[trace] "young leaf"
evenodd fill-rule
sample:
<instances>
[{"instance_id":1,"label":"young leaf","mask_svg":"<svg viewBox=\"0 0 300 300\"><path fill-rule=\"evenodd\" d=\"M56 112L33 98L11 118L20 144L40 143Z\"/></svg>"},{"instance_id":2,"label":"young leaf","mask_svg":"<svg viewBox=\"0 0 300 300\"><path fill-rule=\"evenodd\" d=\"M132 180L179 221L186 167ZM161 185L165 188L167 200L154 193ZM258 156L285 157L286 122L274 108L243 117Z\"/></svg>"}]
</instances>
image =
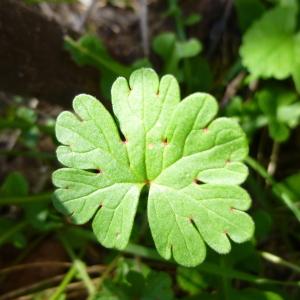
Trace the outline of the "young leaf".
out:
<instances>
[{"instance_id":1,"label":"young leaf","mask_svg":"<svg viewBox=\"0 0 300 300\"><path fill-rule=\"evenodd\" d=\"M208 288L207 275L208 274L203 274L196 268L192 268L194 269L182 267L181 266L177 268L176 273L176 279L177 283L181 289L187 292L191 295L195 295L199 293L200 291Z\"/></svg>"},{"instance_id":2,"label":"young leaf","mask_svg":"<svg viewBox=\"0 0 300 300\"><path fill-rule=\"evenodd\" d=\"M114 60L110 55L101 40L97 37L92 35L86 34L76 41L69 37L65 37L65 47L70 53L75 62L80 65L87 65L92 66L98 69L101 73L101 78L100 82L102 94L108 99L110 95L109 91L115 77L118 76L123 76L128 77L131 71L131 68L121 64Z\"/></svg>"},{"instance_id":3,"label":"young leaf","mask_svg":"<svg viewBox=\"0 0 300 300\"><path fill-rule=\"evenodd\" d=\"M44 201L40 202L29 202L24 201L18 205L24 210L24 215L26 222L36 229L44 231L57 227L59 224L50 220L49 221L49 216L48 203ZM27 181L25 177L21 173L17 172L11 172L5 179L3 183L0 187L0 206L3 205L2 199L6 200L10 198L13 202L15 197L24 197L28 196L29 190L29 186ZM7 221L8 227L15 222L12 221Z\"/></svg>"},{"instance_id":4,"label":"young leaf","mask_svg":"<svg viewBox=\"0 0 300 300\"><path fill-rule=\"evenodd\" d=\"M186 41L181 41L177 39L174 33L162 33L154 38L153 43L153 50L161 57L165 64L164 68L164 72L172 74L178 78L179 77L179 64L182 59L194 57L199 54L202 50L202 44L196 39L190 39Z\"/></svg>"},{"instance_id":5,"label":"young leaf","mask_svg":"<svg viewBox=\"0 0 300 300\"><path fill-rule=\"evenodd\" d=\"M272 89L264 89L258 92L256 96L258 102L258 106L267 118L268 120L268 127L270 135L275 141L279 142L283 142L287 140L290 134L290 128L296 127L299 123L300 117L300 105L297 94L289 91L283 90L277 87L272 87Z\"/></svg>"},{"instance_id":6,"label":"young leaf","mask_svg":"<svg viewBox=\"0 0 300 300\"><path fill-rule=\"evenodd\" d=\"M184 25L187 26L193 26L197 24L201 21L202 17L201 15L196 13L193 13L186 17L186 19L184 21Z\"/></svg>"},{"instance_id":7,"label":"young leaf","mask_svg":"<svg viewBox=\"0 0 300 300\"><path fill-rule=\"evenodd\" d=\"M299 201L300 197L300 172L293 174L284 179L284 180L282 183L286 185L293 194L295 199L295 201Z\"/></svg>"},{"instance_id":8,"label":"young leaf","mask_svg":"<svg viewBox=\"0 0 300 300\"><path fill-rule=\"evenodd\" d=\"M5 179L3 183L0 188L0 194L2 197L13 196L27 196L29 191L29 188L28 183L25 177L20 173L15 171L16 172L11 172ZM1 198L0 200L0 206L1 204Z\"/></svg>"},{"instance_id":9,"label":"young leaf","mask_svg":"<svg viewBox=\"0 0 300 300\"><path fill-rule=\"evenodd\" d=\"M248 68L251 73L254 77L284 79L292 75L294 79L296 87L299 89L299 57L297 57L298 50L300 46L300 40L295 33L297 20L297 9L292 5L285 6L278 6L264 14L259 20L253 23L253 24L244 36L240 52L244 66Z\"/></svg>"},{"instance_id":10,"label":"young leaf","mask_svg":"<svg viewBox=\"0 0 300 300\"><path fill-rule=\"evenodd\" d=\"M239 243L246 241L253 235L253 221L244 211L248 209L251 201L246 191L237 186L246 179L248 172L246 166L241 162L249 152L245 135L237 123L231 119L219 118L213 121L217 111L217 102L212 96L202 93L194 93L180 102L178 83L172 75L165 75L160 81L153 69L140 69L132 73L128 82L120 76L112 86L112 99L113 109L126 140L122 141L113 118L100 102L88 95L78 95L73 102L74 113L64 112L59 115L56 125L56 137L62 145L57 148L57 159L68 168L58 169L53 175L53 182L58 187L54 204L58 210L67 215L78 225L93 219L92 227L102 246L124 249L128 243L141 191L144 186L148 186L148 219L153 238L158 251L166 259L174 258L178 263L187 266L195 266L204 260L206 251L205 242L218 253L226 253L230 251L230 239Z\"/></svg>"},{"instance_id":11,"label":"young leaf","mask_svg":"<svg viewBox=\"0 0 300 300\"><path fill-rule=\"evenodd\" d=\"M102 42L95 36L87 34L83 36L77 41L76 41L69 37L65 37L65 47L70 53L75 61L80 65L89 65L94 66L100 70L104 69L116 74L124 76L128 76L130 69L123 65L117 62L110 56Z\"/></svg>"}]
</instances>

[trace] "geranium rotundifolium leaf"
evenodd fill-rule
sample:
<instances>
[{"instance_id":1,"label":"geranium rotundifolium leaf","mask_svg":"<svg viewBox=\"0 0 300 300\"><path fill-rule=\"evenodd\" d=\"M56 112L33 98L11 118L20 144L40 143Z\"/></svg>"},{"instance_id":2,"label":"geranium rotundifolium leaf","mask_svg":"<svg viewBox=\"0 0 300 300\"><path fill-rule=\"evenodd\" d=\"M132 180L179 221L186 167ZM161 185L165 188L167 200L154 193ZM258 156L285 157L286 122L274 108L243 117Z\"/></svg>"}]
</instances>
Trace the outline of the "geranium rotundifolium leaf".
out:
<instances>
[{"instance_id":1,"label":"geranium rotundifolium leaf","mask_svg":"<svg viewBox=\"0 0 300 300\"><path fill-rule=\"evenodd\" d=\"M294 79L296 86L299 86L299 70L297 70L297 65L300 66L299 61L299 57L297 57L297 50L300 46L300 40L295 33L297 20L296 21L297 11L294 5L287 5L285 6L278 6L265 13L259 20L254 22L252 26L248 29L243 38L243 42L240 49L243 65L248 68L253 77L259 78L269 78L284 79L292 75Z\"/></svg>"},{"instance_id":2,"label":"geranium rotundifolium leaf","mask_svg":"<svg viewBox=\"0 0 300 300\"><path fill-rule=\"evenodd\" d=\"M154 70L143 68L132 73L128 83L125 78L118 78L112 86L112 98L113 110L124 138L120 138L119 131L113 118L99 101L88 95L78 95L73 102L74 113L62 112L56 120L56 137L62 145L57 148L57 158L65 167L53 173L53 182L58 188L55 193L54 204L58 210L69 216L74 223L83 224L91 220L94 232L102 246L124 249L128 243L142 189L146 186L148 190L148 218L151 231L158 252L166 259L172 258L181 265L194 266L204 261L206 250L205 243L219 253L228 253L230 249L230 240L240 243L250 239L253 233L253 221L244 211L248 209L251 201L246 191L238 186L246 179L248 172L242 161L248 154L248 146L246 137L237 122L227 118L214 119L218 108L216 100L207 93L195 93L181 101L178 83L172 75L165 75L160 81Z\"/></svg>"}]
</instances>

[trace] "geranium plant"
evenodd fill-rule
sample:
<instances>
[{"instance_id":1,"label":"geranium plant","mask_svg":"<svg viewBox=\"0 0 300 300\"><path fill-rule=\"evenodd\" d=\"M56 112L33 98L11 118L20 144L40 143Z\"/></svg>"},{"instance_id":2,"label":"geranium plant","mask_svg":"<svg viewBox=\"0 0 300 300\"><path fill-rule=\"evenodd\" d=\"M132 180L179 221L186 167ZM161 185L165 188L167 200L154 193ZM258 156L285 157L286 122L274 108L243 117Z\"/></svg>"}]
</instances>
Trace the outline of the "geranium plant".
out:
<instances>
[{"instance_id":1,"label":"geranium plant","mask_svg":"<svg viewBox=\"0 0 300 300\"><path fill-rule=\"evenodd\" d=\"M231 247L230 240L240 243L250 239L254 228L253 221L244 211L248 209L251 201L247 192L238 185L244 182L248 173L247 168L242 161L248 155L248 143L244 133L236 121L226 118L215 118L218 110L217 102L211 95L203 93L195 93L180 101L180 93L178 83L173 76L167 75L159 79L156 73L151 69L142 68L132 73L128 83L125 78L119 77L112 86L112 103L117 122L97 99L88 95L78 95L73 102L74 113L66 111L60 114L56 123L56 137L62 145L57 148L57 158L65 167L54 172L53 181L56 187L54 204L58 210L69 216L74 223L83 224L92 219L93 230L100 243L106 247L124 249L128 244L140 196L143 189L147 189L147 212L149 224L154 242L160 255L167 259L173 258L177 263L187 266L194 266L201 263L205 258L207 245L219 253L228 253Z\"/></svg>"}]
</instances>

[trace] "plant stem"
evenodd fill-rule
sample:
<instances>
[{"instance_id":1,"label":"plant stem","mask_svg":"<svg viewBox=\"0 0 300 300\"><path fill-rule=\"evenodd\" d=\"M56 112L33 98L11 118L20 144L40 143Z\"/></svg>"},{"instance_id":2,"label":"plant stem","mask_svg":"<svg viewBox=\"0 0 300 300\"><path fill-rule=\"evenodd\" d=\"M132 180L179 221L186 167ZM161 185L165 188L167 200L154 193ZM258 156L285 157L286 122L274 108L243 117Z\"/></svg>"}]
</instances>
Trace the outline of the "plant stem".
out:
<instances>
[{"instance_id":1,"label":"plant stem","mask_svg":"<svg viewBox=\"0 0 300 300\"><path fill-rule=\"evenodd\" d=\"M270 157L270 161L267 169L268 173L272 176L274 176L276 169L277 165L278 157L280 146L280 144L278 142L274 141L273 143L272 152Z\"/></svg>"},{"instance_id":2,"label":"plant stem","mask_svg":"<svg viewBox=\"0 0 300 300\"><path fill-rule=\"evenodd\" d=\"M160 256L158 254L156 250L154 249L148 248L140 245L129 243L127 247L125 248L124 252L127 253L137 256L144 257L150 259L152 259L158 261L164 261L164 259Z\"/></svg>"},{"instance_id":3,"label":"plant stem","mask_svg":"<svg viewBox=\"0 0 300 300\"><path fill-rule=\"evenodd\" d=\"M99 290L103 282L108 276L111 272L117 265L120 258L119 254L118 256L113 259L103 272L100 278L99 277L99 281L97 285L97 289Z\"/></svg>"},{"instance_id":4,"label":"plant stem","mask_svg":"<svg viewBox=\"0 0 300 300\"><path fill-rule=\"evenodd\" d=\"M206 273L233 279L237 279L255 284L272 284L277 285L292 286L296 286L300 287L300 282L298 281L282 281L261 277L243 272L239 271L237 271L229 267L228 266L226 270L221 270L219 266L212 263L207 262L203 262L198 268L202 271Z\"/></svg>"},{"instance_id":5,"label":"plant stem","mask_svg":"<svg viewBox=\"0 0 300 300\"><path fill-rule=\"evenodd\" d=\"M247 157L245 161L248 165L266 180L272 187L273 192L280 198L283 202L293 213L299 222L300 222L300 211L296 205L293 199L292 192L282 183L277 183L275 180L261 164L254 159L250 157Z\"/></svg>"},{"instance_id":6,"label":"plant stem","mask_svg":"<svg viewBox=\"0 0 300 300\"><path fill-rule=\"evenodd\" d=\"M261 277L243 272L235 270L227 266L226 269L223 269L218 265L209 262L205 262L198 266L199 270L200 270L206 273L218 276L229 279L236 279L248 282L255 284L272 284L277 285L296 286L300 287L300 282L296 281L282 281ZM129 244L127 248L123 251L135 255L158 261L164 261L164 259L158 255L155 249L148 248L138 245L133 244ZM169 261L170 264L174 262Z\"/></svg>"},{"instance_id":7,"label":"plant stem","mask_svg":"<svg viewBox=\"0 0 300 300\"><path fill-rule=\"evenodd\" d=\"M286 267L291 269L298 273L300 273L300 268L299 266L295 264L285 260L278 256L271 253L262 251L260 254L263 258L272 263Z\"/></svg>"},{"instance_id":8,"label":"plant stem","mask_svg":"<svg viewBox=\"0 0 300 300\"><path fill-rule=\"evenodd\" d=\"M220 266L207 262L203 262L198 268L202 271L206 273L218 276L225 277L229 279L236 279L256 284L272 284L279 285L300 286L300 282L288 282L282 281L261 277L243 272L237 271L229 267L228 266L226 270L220 269ZM172 264L176 264L171 261L166 261L157 253L156 249L144 247L144 246L131 243L130 242L123 252L136 256L137 256L152 260ZM83 235L87 238L92 242L97 242L95 236L91 232L87 231Z\"/></svg>"},{"instance_id":9,"label":"plant stem","mask_svg":"<svg viewBox=\"0 0 300 300\"><path fill-rule=\"evenodd\" d=\"M222 285L224 297L224 300L230 300L230 287L229 280L225 275L221 276L222 281ZM226 258L224 256L220 256L220 260L222 272L225 273L226 271L227 266L226 265Z\"/></svg>"},{"instance_id":10,"label":"plant stem","mask_svg":"<svg viewBox=\"0 0 300 300\"><path fill-rule=\"evenodd\" d=\"M65 275L56 275L56 276L46 279L43 280L24 287L19 288L9 292L2 295L0 295L0 300L15 299L21 296L28 295L29 293L33 294L40 291L49 291L53 292L56 288L48 287L59 282L64 279ZM103 266L96 265L88 268L88 272L91 273L98 273L104 270ZM82 282L69 283L66 289L68 290L82 283ZM28 296L31 298L28 298L32 300L32 296Z\"/></svg>"},{"instance_id":11,"label":"plant stem","mask_svg":"<svg viewBox=\"0 0 300 300\"><path fill-rule=\"evenodd\" d=\"M40 194L28 196L14 197L15 196L7 197L2 197L0 200L0 205L8 205L25 204L35 202L46 201L52 198L53 193L42 193L44 194Z\"/></svg>"},{"instance_id":12,"label":"plant stem","mask_svg":"<svg viewBox=\"0 0 300 300\"><path fill-rule=\"evenodd\" d=\"M62 234L59 234L59 238L63 245L65 249L71 258L77 271L85 285L87 290L90 297L94 295L96 293L96 289L92 281L87 272L85 263L80 259L77 257L69 243L64 237Z\"/></svg>"},{"instance_id":13,"label":"plant stem","mask_svg":"<svg viewBox=\"0 0 300 300\"><path fill-rule=\"evenodd\" d=\"M185 40L186 38L186 34L184 29L184 25L182 19L182 13L180 9L178 4L178 0L169 0L169 9L173 15L175 22L177 34L180 40Z\"/></svg>"},{"instance_id":14,"label":"plant stem","mask_svg":"<svg viewBox=\"0 0 300 300\"><path fill-rule=\"evenodd\" d=\"M77 31L80 31L78 32L82 33L86 23L89 17L94 9L96 5L98 0L92 0L88 6L85 12L83 13L81 18L79 22L76 27Z\"/></svg>"},{"instance_id":15,"label":"plant stem","mask_svg":"<svg viewBox=\"0 0 300 300\"><path fill-rule=\"evenodd\" d=\"M115 61L106 59L89 51L90 50L86 48L75 41L71 38L67 36L66 35L65 40L66 44L76 49L82 53L83 54L89 57L94 61L97 63L97 67L100 71L103 68L119 76L129 77L131 71L129 67L124 66Z\"/></svg>"},{"instance_id":16,"label":"plant stem","mask_svg":"<svg viewBox=\"0 0 300 300\"><path fill-rule=\"evenodd\" d=\"M256 284L270 284L283 285L300 286L300 282L284 282L262 277L257 276L243 272L237 271L229 267L225 269L220 268L220 266L207 262L203 262L198 268L204 272L222 277L222 278L233 279L238 279L243 281L250 282ZM156 249L144 247L144 246L131 243L130 242L123 252L136 256L142 257L148 259L166 263L166 261L157 253ZM92 242L97 242L95 236L91 232L82 230L82 235L87 238ZM279 264L292 268L296 271L299 267L293 264L280 259ZM173 264L175 262L168 261L169 264ZM268 258L270 259L270 255ZM274 261L274 255L273 258Z\"/></svg>"},{"instance_id":17,"label":"plant stem","mask_svg":"<svg viewBox=\"0 0 300 300\"><path fill-rule=\"evenodd\" d=\"M64 292L69 283L71 282L77 273L77 268L75 264L74 262L72 266L66 274L62 281L53 294L50 298L49 300L58 300L63 292Z\"/></svg>"},{"instance_id":18,"label":"plant stem","mask_svg":"<svg viewBox=\"0 0 300 300\"><path fill-rule=\"evenodd\" d=\"M4 294L0 296L0 300L15 299L20 296L25 295L29 293L34 293L32 292L42 290L46 288L51 284L55 283L63 278L63 276L61 275L54 276L54 277L40 281L36 283L31 284L31 285L15 289L14 290Z\"/></svg>"},{"instance_id":19,"label":"plant stem","mask_svg":"<svg viewBox=\"0 0 300 300\"><path fill-rule=\"evenodd\" d=\"M187 40L187 36L185 30L185 25L184 25L182 12L179 6L178 0L169 0L169 9L172 13L173 17L175 21L177 35L180 41L185 41ZM191 68L190 61L188 58L184 58L183 61L183 67L185 78L185 79L187 86L187 91L191 93L191 76L192 76L191 72Z\"/></svg>"}]
</instances>

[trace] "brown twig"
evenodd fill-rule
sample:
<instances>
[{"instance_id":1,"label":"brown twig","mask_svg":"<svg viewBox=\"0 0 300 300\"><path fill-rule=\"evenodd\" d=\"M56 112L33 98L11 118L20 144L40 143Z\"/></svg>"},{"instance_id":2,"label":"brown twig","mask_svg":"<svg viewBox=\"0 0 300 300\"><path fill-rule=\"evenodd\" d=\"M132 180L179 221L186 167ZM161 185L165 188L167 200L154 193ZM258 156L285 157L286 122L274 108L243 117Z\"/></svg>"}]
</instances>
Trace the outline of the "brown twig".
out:
<instances>
[{"instance_id":1,"label":"brown twig","mask_svg":"<svg viewBox=\"0 0 300 300\"><path fill-rule=\"evenodd\" d=\"M63 279L65 275L63 274L61 275L57 275L53 277L46 279L30 285L8 292L0 296L0 300L6 300L15 299L24 295L25 296L34 292L43 290L48 289L55 289L56 287L47 288L50 286L59 282ZM102 271L106 269L106 267L102 265L95 265L87 268L88 273L91 274L97 273ZM67 287L71 287L78 286L78 283L76 282L71 284ZM79 282L79 286L83 283Z\"/></svg>"},{"instance_id":2,"label":"brown twig","mask_svg":"<svg viewBox=\"0 0 300 300\"><path fill-rule=\"evenodd\" d=\"M9 273L14 272L25 269L32 268L38 268L47 266L47 268L52 267L56 268L57 267L70 267L71 263L67 262L46 261L45 261L43 262L32 262L30 263L17 265L5 268L0 270L0 275L6 274Z\"/></svg>"},{"instance_id":3,"label":"brown twig","mask_svg":"<svg viewBox=\"0 0 300 300\"><path fill-rule=\"evenodd\" d=\"M142 40L143 51L145 56L148 57L149 55L149 40L148 15L148 11L147 0L139 0L139 15L140 25L140 29Z\"/></svg>"},{"instance_id":4,"label":"brown twig","mask_svg":"<svg viewBox=\"0 0 300 300\"><path fill-rule=\"evenodd\" d=\"M237 76L228 84L224 94L223 100L222 98L221 102L221 106L224 107L225 107L229 100L237 94L238 89L246 75L246 72L244 71L240 71Z\"/></svg>"},{"instance_id":5,"label":"brown twig","mask_svg":"<svg viewBox=\"0 0 300 300\"><path fill-rule=\"evenodd\" d=\"M78 32L82 32L88 19L96 5L98 1L99 0L91 0L91 1L86 10L82 16L78 24L78 27L76 28Z\"/></svg>"},{"instance_id":6,"label":"brown twig","mask_svg":"<svg viewBox=\"0 0 300 300\"><path fill-rule=\"evenodd\" d=\"M272 150L269 163L267 169L269 175L273 176L275 174L277 166L278 157L280 148L280 144L274 140Z\"/></svg>"}]
</instances>

